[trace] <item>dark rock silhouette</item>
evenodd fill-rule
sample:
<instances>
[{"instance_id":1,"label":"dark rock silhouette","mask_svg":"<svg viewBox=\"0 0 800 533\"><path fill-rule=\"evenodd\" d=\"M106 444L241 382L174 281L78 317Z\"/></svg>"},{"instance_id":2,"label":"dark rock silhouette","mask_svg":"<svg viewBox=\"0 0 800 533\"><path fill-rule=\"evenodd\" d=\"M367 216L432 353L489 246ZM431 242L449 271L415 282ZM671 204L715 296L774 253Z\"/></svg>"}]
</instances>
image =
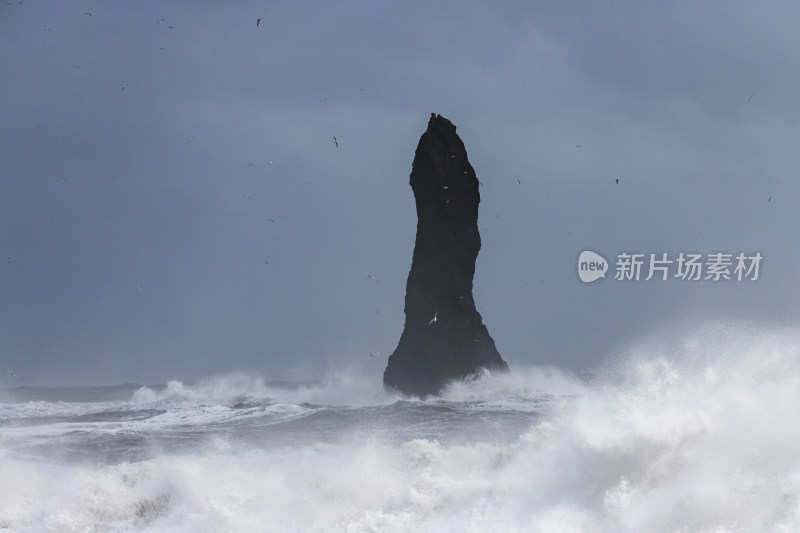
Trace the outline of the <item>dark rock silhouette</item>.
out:
<instances>
[{"instance_id":1,"label":"dark rock silhouette","mask_svg":"<svg viewBox=\"0 0 800 533\"><path fill-rule=\"evenodd\" d=\"M481 241L477 223L480 198L479 182L468 160L464 144L456 133L456 127L443 116L432 114L426 131L420 139L413 162L410 183L415 196L418 221L412 264L407 283L405 303L405 326L397 348L390 357L384 375L384 384L409 395L422 396L439 393L450 380L467 378L484 368L490 371L508 371L508 366L498 352L476 308L472 293L476 259L481 246Z\"/></svg>"}]
</instances>

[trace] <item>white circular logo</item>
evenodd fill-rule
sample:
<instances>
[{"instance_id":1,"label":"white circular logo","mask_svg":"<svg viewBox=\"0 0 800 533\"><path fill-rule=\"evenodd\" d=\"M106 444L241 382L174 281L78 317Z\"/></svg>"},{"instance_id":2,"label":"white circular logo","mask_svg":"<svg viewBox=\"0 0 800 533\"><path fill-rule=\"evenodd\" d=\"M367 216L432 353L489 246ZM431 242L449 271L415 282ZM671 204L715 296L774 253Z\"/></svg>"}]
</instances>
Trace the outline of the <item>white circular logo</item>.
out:
<instances>
[{"instance_id":1,"label":"white circular logo","mask_svg":"<svg viewBox=\"0 0 800 533\"><path fill-rule=\"evenodd\" d=\"M608 269L608 262L600 255L590 250L585 250L579 255L578 262L578 275L582 282L587 283L593 282L601 278L605 278L605 274Z\"/></svg>"}]
</instances>

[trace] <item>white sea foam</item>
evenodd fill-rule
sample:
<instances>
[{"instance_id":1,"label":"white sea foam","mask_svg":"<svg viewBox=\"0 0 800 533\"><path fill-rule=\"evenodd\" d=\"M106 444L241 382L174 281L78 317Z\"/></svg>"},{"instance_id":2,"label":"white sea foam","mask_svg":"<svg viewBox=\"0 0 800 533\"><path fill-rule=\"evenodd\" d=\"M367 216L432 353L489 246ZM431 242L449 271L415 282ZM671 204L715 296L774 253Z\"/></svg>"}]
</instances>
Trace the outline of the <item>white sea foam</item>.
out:
<instances>
[{"instance_id":1,"label":"white sea foam","mask_svg":"<svg viewBox=\"0 0 800 533\"><path fill-rule=\"evenodd\" d=\"M68 417L83 416L111 410L125 409L128 402L65 402L29 401L22 403L0 403L0 420L12 418L57 417Z\"/></svg>"},{"instance_id":2,"label":"white sea foam","mask_svg":"<svg viewBox=\"0 0 800 533\"><path fill-rule=\"evenodd\" d=\"M262 376L240 373L212 377L195 384L185 384L178 381L170 381L162 391L143 386L135 392L131 401L136 406L148 406L157 404L180 405L233 405L243 403L268 401L298 405L304 404L354 406L385 404L395 402L400 397L386 391L381 384L364 377L341 372L328 375L325 379L315 383L281 385L268 383Z\"/></svg>"},{"instance_id":3,"label":"white sea foam","mask_svg":"<svg viewBox=\"0 0 800 533\"><path fill-rule=\"evenodd\" d=\"M492 442L476 426L475 437L447 443L410 436L399 443L377 437L327 442L305 438L288 447L242 444L232 435L219 434L189 452L164 454L137 463L93 466L24 460L0 450L0 527L10 531L272 531L417 532L462 531L610 532L790 533L800 528L800 333L787 330L756 330L718 325L678 337L656 336L635 346L588 385L555 371L515 369L511 376L486 378L447 390L443 402L494 402L498 408L508 397L510 410L525 398L547 393L555 398L569 398L562 407L531 421L531 426L512 442Z\"/></svg>"}]
</instances>

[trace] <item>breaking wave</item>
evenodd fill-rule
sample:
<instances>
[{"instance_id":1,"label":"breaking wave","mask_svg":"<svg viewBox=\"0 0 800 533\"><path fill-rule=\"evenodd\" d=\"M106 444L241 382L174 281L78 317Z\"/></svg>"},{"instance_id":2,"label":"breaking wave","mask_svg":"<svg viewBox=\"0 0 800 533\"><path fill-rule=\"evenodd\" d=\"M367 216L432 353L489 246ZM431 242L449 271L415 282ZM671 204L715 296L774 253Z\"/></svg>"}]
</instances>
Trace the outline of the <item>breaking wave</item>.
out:
<instances>
[{"instance_id":1,"label":"breaking wave","mask_svg":"<svg viewBox=\"0 0 800 533\"><path fill-rule=\"evenodd\" d=\"M530 368L453 385L438 400L400 400L369 380L343 376L318 384L282 387L243 375L213 378L193 386L179 383L136 389L128 401L78 407L26 403L2 404L0 431L0 531L337 531L354 532L525 531L548 532L800 532L800 332L716 323L681 335L669 332L647 338L618 357L588 382L553 369ZM132 444L148 452L125 460L104 458L98 451L118 441L103 424L119 424L145 438ZM75 429L68 424L80 424L78 447L97 445L89 461L53 455ZM22 444L50 443L36 453ZM189 439L179 439L182 429L191 428ZM175 438L181 445L164 445Z\"/></svg>"}]
</instances>

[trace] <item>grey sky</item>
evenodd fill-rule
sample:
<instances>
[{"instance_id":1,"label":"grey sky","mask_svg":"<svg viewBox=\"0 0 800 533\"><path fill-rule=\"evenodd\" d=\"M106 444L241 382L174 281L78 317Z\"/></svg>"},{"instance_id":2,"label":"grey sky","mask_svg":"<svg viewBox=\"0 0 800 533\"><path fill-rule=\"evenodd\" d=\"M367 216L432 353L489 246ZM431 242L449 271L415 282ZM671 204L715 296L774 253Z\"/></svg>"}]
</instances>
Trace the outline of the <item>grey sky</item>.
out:
<instances>
[{"instance_id":1,"label":"grey sky","mask_svg":"<svg viewBox=\"0 0 800 533\"><path fill-rule=\"evenodd\" d=\"M386 359L370 359L368 351L392 353L402 331L404 293L416 228L413 196L408 181L414 149L432 111L456 123L482 186L480 217L483 241L475 282L476 304L509 366L545 364L584 372L651 331L718 319L743 319L753 323L794 324L798 318L798 228L800 110L799 7L785 2L563 3L404 2L400 3L30 2L0 7L0 365L14 369L29 384L72 384L193 380L216 373L252 369L271 379L315 379L340 366L380 378ZM618 252L762 252L764 262L757 282L601 281L586 287L577 280L575 261L585 247L613 260Z\"/></svg>"}]
</instances>

